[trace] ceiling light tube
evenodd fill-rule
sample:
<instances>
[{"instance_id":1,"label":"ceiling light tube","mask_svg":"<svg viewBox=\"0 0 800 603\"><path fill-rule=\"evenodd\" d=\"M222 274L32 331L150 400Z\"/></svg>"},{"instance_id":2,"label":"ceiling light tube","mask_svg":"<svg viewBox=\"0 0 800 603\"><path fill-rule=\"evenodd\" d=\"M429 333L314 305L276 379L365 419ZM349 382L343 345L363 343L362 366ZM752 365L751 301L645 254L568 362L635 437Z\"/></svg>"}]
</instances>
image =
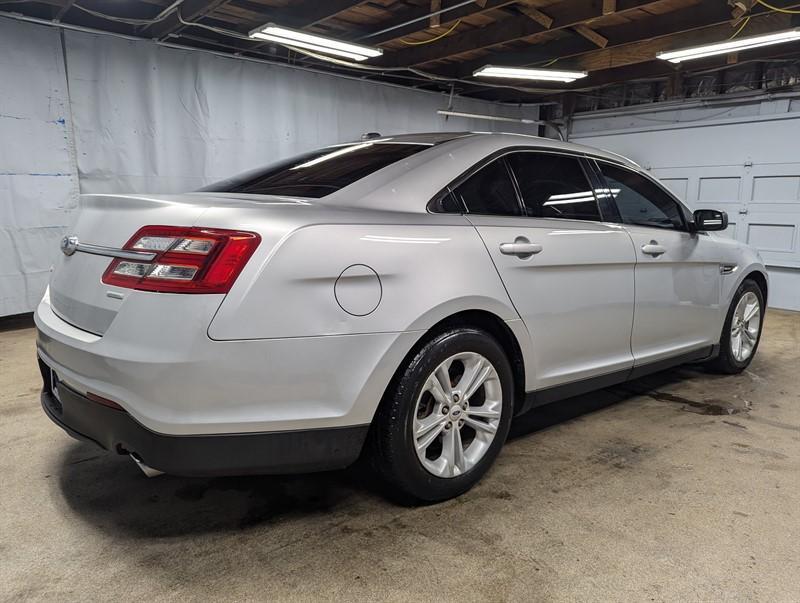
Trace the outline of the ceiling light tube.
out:
<instances>
[{"instance_id":1,"label":"ceiling light tube","mask_svg":"<svg viewBox=\"0 0 800 603\"><path fill-rule=\"evenodd\" d=\"M800 27L770 34L745 37L714 44L710 44L678 50L658 53L657 58L676 63L683 61L730 53L765 46L800 40Z\"/></svg>"},{"instance_id":2,"label":"ceiling light tube","mask_svg":"<svg viewBox=\"0 0 800 603\"><path fill-rule=\"evenodd\" d=\"M344 42L329 38L278 26L271 23L264 26L257 28L250 32L249 37L276 42L281 44L303 48L319 52L343 57L359 61L380 56L384 53L382 49Z\"/></svg>"},{"instance_id":3,"label":"ceiling light tube","mask_svg":"<svg viewBox=\"0 0 800 603\"><path fill-rule=\"evenodd\" d=\"M571 71L527 68L505 67L487 65L473 72L473 76L533 80L552 81L568 83L587 76L586 71Z\"/></svg>"}]
</instances>

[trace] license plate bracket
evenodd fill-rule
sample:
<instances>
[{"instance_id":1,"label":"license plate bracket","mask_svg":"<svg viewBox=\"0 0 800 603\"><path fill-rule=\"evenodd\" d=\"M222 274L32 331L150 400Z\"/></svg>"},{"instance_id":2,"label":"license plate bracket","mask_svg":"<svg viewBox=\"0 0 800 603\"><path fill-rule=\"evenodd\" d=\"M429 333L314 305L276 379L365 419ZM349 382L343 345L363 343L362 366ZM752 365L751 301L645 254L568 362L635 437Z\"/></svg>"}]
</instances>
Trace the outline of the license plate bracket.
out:
<instances>
[{"instance_id":1,"label":"license plate bracket","mask_svg":"<svg viewBox=\"0 0 800 603\"><path fill-rule=\"evenodd\" d=\"M61 403L60 394L58 387L60 383L60 381L55 371L50 368L50 389L52 394L59 403Z\"/></svg>"}]
</instances>

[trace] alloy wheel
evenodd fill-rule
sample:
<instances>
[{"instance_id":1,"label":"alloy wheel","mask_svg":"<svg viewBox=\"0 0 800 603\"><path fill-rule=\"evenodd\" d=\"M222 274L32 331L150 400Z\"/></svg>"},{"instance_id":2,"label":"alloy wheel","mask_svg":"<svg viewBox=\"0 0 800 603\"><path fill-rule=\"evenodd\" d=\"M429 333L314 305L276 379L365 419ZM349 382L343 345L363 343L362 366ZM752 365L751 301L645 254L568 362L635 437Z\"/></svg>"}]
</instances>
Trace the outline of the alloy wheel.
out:
<instances>
[{"instance_id":1,"label":"alloy wheel","mask_svg":"<svg viewBox=\"0 0 800 603\"><path fill-rule=\"evenodd\" d=\"M452 356L440 364L428 377L418 398L413 419L413 439L418 458L425 469L437 477L450 478L464 474L477 464L486 453L494 439L500 423L502 408L502 387L497 371L490 361L478 353L464 352Z\"/></svg>"},{"instance_id":2,"label":"alloy wheel","mask_svg":"<svg viewBox=\"0 0 800 603\"><path fill-rule=\"evenodd\" d=\"M740 299L735 309L731 323L731 351L737 362L743 362L751 356L757 342L761 324L761 310L758 298L753 292L747 291Z\"/></svg>"}]
</instances>

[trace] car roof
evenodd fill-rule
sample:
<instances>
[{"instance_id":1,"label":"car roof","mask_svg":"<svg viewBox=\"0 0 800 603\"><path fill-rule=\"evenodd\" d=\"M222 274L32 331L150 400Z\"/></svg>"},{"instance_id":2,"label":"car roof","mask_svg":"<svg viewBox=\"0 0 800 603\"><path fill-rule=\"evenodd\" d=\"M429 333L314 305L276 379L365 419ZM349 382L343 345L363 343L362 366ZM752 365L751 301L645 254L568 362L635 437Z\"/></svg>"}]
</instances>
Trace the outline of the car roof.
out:
<instances>
[{"instance_id":1,"label":"car roof","mask_svg":"<svg viewBox=\"0 0 800 603\"><path fill-rule=\"evenodd\" d=\"M422 144L429 148L383 168L316 201L321 204L331 204L391 211L425 212L429 200L448 186L460 175L465 173L486 158L502 152L520 149L532 149L582 155L623 165L640 172L642 168L629 159L617 154L577 144L524 134L469 132L440 132L395 135L361 141L377 145L384 144Z\"/></svg>"},{"instance_id":2,"label":"car roof","mask_svg":"<svg viewBox=\"0 0 800 603\"><path fill-rule=\"evenodd\" d=\"M386 143L400 143L432 145L438 145L456 140L467 142L463 139L469 139L468 144L478 146L482 144L494 147L499 139L503 139L509 146L529 146L581 154L623 163L640 171L640 166L630 159L619 154L589 146L532 135L516 133L494 132L463 132L432 132L412 133L384 136L367 141L375 144Z\"/></svg>"}]
</instances>

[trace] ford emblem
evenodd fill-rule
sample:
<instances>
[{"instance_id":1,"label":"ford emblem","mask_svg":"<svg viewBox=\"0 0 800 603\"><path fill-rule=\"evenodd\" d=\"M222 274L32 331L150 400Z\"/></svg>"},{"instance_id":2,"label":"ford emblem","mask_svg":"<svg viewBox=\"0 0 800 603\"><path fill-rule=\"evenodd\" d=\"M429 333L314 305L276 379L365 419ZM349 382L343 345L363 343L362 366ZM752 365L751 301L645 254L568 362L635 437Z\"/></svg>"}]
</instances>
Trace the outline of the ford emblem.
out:
<instances>
[{"instance_id":1,"label":"ford emblem","mask_svg":"<svg viewBox=\"0 0 800 603\"><path fill-rule=\"evenodd\" d=\"M63 254L70 256L74 254L78 247L79 241L78 237L74 236L64 236L60 243L60 248Z\"/></svg>"}]
</instances>

